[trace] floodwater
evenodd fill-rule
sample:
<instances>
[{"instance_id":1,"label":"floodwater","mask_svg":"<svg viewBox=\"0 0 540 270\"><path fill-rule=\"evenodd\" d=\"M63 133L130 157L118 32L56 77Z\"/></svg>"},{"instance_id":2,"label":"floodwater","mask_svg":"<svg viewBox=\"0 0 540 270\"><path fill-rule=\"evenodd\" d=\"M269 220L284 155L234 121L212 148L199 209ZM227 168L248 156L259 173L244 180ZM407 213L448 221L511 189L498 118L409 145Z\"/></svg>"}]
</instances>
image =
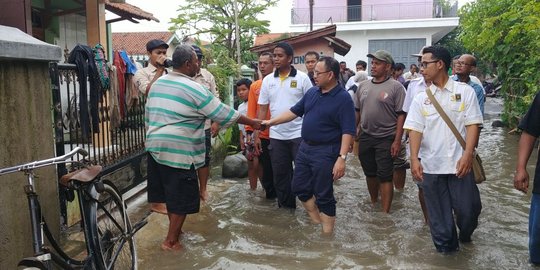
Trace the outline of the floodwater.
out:
<instances>
[{"instance_id":1,"label":"floodwater","mask_svg":"<svg viewBox=\"0 0 540 270\"><path fill-rule=\"evenodd\" d=\"M168 221L165 215L151 214L148 218L149 222L137 235L137 241L140 269L529 269L527 227L530 195L523 194L513 189L513 174L517 153L518 135L508 135L508 128L491 128L491 122L499 117L501 99L488 99L486 106L485 128L482 132L479 151L483 158L488 180L479 186L483 205L478 228L473 235L472 243L462 244L459 252L448 255L437 254L431 240L428 226L424 224L417 198L417 187L413 184L409 171L405 190L395 193L391 214L383 214L378 204L373 207L370 203L364 176L357 159L349 158L345 177L335 184L337 207L336 231L333 237L320 236L321 227L311 224L305 211L299 204L296 211L278 209L276 202L266 200L260 184L256 192L250 191L247 179L237 180L219 178L219 168L213 168L213 179L209 182L210 200L202 205L200 213L188 216L181 239L184 249L179 252L165 252L160 250L160 244L166 234ZM144 212L148 210L143 198L136 207L137 211ZM537 157L535 152L531 158L529 169L531 176L534 171L533 164Z\"/></svg>"}]
</instances>

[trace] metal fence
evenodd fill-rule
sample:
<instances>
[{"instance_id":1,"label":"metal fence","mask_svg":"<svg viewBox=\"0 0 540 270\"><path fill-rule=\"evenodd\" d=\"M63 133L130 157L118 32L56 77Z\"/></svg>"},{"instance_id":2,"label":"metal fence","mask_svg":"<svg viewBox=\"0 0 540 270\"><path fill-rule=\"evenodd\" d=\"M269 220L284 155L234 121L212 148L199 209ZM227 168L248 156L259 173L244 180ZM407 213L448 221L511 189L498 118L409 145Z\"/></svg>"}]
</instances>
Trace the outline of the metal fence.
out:
<instances>
[{"instance_id":1,"label":"metal fence","mask_svg":"<svg viewBox=\"0 0 540 270\"><path fill-rule=\"evenodd\" d=\"M124 180L116 185L124 192L145 180L140 165L144 156L144 141L145 137L144 116L144 98L140 96L138 102L125 107L125 114L119 121L111 122L112 105L110 101L119 97L112 97L110 91L105 91L102 99L98 101L99 126L97 130L90 125L90 134L83 134L80 109L81 93L81 86L77 77L77 66L69 64L50 63L49 68L53 100L53 116L55 136L56 156L62 155L75 147L80 146L87 150L89 154L85 159L94 164L98 164L104 167L102 175L110 174L126 166L134 168L130 170L136 173L127 173L128 181ZM66 221L66 205L67 204L65 191L61 186L60 193L61 214ZM60 163L57 169L59 177L67 173L71 169ZM94 91L89 88L88 79L86 81L89 91Z\"/></svg>"}]
</instances>

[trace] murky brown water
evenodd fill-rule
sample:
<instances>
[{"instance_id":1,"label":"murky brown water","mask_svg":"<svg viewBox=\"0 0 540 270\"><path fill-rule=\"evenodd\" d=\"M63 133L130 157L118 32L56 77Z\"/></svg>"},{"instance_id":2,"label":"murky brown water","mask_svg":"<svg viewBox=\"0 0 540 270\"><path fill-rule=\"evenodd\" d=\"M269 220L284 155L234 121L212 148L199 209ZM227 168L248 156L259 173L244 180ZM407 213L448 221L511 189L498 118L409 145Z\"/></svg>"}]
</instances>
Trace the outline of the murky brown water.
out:
<instances>
[{"instance_id":1,"label":"murky brown water","mask_svg":"<svg viewBox=\"0 0 540 270\"><path fill-rule=\"evenodd\" d=\"M460 251L452 255L441 255L435 251L428 228L423 222L423 218L417 199L417 189L408 175L405 191L395 194L391 215L381 213L380 206L371 207L364 177L357 159L349 159L346 176L335 185L335 192L338 203L335 235L331 238L320 237L320 227L311 224L304 210L300 207L294 212L278 209L276 203L264 199L262 188L254 192L250 192L247 180L232 180L215 178L208 183L211 197L208 203L203 205L199 214L188 216L182 237L183 251L174 253L160 251L159 246L166 233L168 221L164 215L152 214L149 218L149 224L137 234L140 269L528 269L527 227L530 196L523 195L513 189L512 179L517 151L518 136L507 135L508 129L490 127L492 120L498 118L501 100L487 99L485 124L480 143L480 150L489 180L479 186L484 207L480 219L479 227L473 236L473 243L462 245ZM138 206L141 213L147 209L143 198ZM530 174L534 172L533 162L537 157L534 153L529 169Z\"/></svg>"}]
</instances>

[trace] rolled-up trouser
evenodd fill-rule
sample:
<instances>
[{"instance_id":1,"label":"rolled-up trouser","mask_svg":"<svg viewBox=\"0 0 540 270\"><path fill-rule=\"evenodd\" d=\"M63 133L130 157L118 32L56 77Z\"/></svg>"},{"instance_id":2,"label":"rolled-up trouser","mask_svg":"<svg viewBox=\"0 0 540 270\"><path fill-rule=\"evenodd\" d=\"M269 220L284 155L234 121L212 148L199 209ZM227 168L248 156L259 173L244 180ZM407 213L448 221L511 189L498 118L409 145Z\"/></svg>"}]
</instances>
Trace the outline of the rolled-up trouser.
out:
<instances>
[{"instance_id":1,"label":"rolled-up trouser","mask_svg":"<svg viewBox=\"0 0 540 270\"><path fill-rule=\"evenodd\" d=\"M448 252L455 251L459 249L458 237L456 229L456 223L459 230L459 240L466 242L471 241L471 236L478 224L478 218L482 208L480 195L474 179L473 173L471 172L462 178L458 178L455 174L423 174L423 180L421 183L424 193L425 202L427 207L432 238L438 252ZM454 223L454 213L456 217L456 221Z\"/></svg>"},{"instance_id":2,"label":"rolled-up trouser","mask_svg":"<svg viewBox=\"0 0 540 270\"><path fill-rule=\"evenodd\" d=\"M268 148L270 141L269 139L265 139L261 138L261 145L262 151L259 156L259 164L262 165L263 171L263 175L261 181L261 183L265 191L267 199L274 199L277 197L276 192L274 185L273 172L270 154Z\"/></svg>"},{"instance_id":3,"label":"rolled-up trouser","mask_svg":"<svg viewBox=\"0 0 540 270\"><path fill-rule=\"evenodd\" d=\"M333 190L333 168L338 158L341 145L341 143L321 145L309 145L302 141L295 160L295 165L294 174L292 182L292 191L303 203L315 196L316 203L320 211L328 216L336 216L336 202Z\"/></svg>"},{"instance_id":4,"label":"rolled-up trouser","mask_svg":"<svg viewBox=\"0 0 540 270\"><path fill-rule=\"evenodd\" d=\"M289 140L280 140L271 138L270 141L269 149L273 171L274 181L274 185L278 199L278 203L279 207L296 208L296 201L294 196L291 191L291 186L293 171L293 162L296 156L301 139L302 138L297 138Z\"/></svg>"}]
</instances>

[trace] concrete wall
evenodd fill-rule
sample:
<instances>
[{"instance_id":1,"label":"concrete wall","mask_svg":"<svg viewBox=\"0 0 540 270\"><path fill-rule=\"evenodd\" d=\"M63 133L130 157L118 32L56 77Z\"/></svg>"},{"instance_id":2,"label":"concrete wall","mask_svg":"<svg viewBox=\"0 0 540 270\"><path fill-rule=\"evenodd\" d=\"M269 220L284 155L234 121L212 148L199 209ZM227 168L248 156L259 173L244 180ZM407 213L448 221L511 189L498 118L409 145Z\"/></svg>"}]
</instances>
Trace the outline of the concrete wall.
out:
<instances>
[{"instance_id":1,"label":"concrete wall","mask_svg":"<svg viewBox=\"0 0 540 270\"><path fill-rule=\"evenodd\" d=\"M60 48L36 40L16 29L10 27L0 26L0 162L0 168L8 167L29 161L48 158L54 156L54 146L51 109L52 107L50 82L48 74L48 60L59 59L61 55ZM21 173L0 176L0 269L16 269L17 262L22 258L32 255L32 243L27 202L23 188L26 183L25 175ZM54 234L58 236L59 228L59 207L56 174L54 167L50 167L37 170L36 188L41 199L41 205L46 219Z\"/></svg>"},{"instance_id":2,"label":"concrete wall","mask_svg":"<svg viewBox=\"0 0 540 270\"><path fill-rule=\"evenodd\" d=\"M322 56L329 56L334 57L334 52L333 48L328 46L329 42L321 38L320 39L314 40L307 42L296 43L292 45L294 49L293 65L295 68L304 72L308 72L305 67L304 56L308 51L313 51L317 52Z\"/></svg>"}]
</instances>

